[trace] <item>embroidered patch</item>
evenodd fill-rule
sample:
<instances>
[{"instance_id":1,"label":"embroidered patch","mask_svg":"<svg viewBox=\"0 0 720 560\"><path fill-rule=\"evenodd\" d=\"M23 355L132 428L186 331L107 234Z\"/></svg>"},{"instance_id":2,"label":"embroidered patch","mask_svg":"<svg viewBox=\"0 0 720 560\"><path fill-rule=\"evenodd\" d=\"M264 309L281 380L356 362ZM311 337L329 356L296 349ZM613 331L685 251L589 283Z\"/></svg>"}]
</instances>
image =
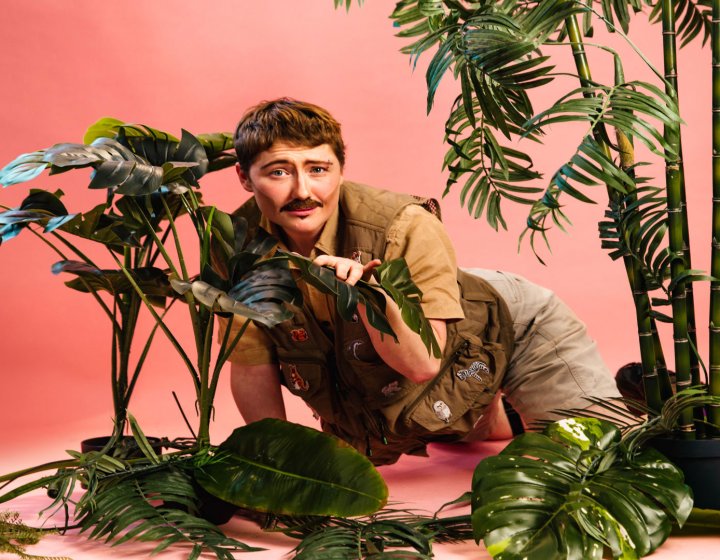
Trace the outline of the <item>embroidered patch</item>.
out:
<instances>
[{"instance_id":1,"label":"embroidered patch","mask_svg":"<svg viewBox=\"0 0 720 560\"><path fill-rule=\"evenodd\" d=\"M401 388L398 381L393 381L381 389L381 393L382 393L384 397L388 398L396 393L401 390Z\"/></svg>"},{"instance_id":2,"label":"embroidered patch","mask_svg":"<svg viewBox=\"0 0 720 560\"><path fill-rule=\"evenodd\" d=\"M437 417L443 422L448 423L452 414L451 410L445 402L441 400L438 400L433 403L432 407Z\"/></svg>"},{"instance_id":3,"label":"embroidered patch","mask_svg":"<svg viewBox=\"0 0 720 560\"><path fill-rule=\"evenodd\" d=\"M365 341L361 340L355 340L350 343L349 348L353 356L356 360L362 361L362 358L358 356L358 349L362 347L365 343Z\"/></svg>"},{"instance_id":4,"label":"embroidered patch","mask_svg":"<svg viewBox=\"0 0 720 560\"><path fill-rule=\"evenodd\" d=\"M293 341L298 342L303 342L309 340L309 336L307 331L303 328L291 329L291 337Z\"/></svg>"},{"instance_id":5,"label":"embroidered patch","mask_svg":"<svg viewBox=\"0 0 720 560\"><path fill-rule=\"evenodd\" d=\"M357 323L359 318L357 314L353 314L351 319L353 323Z\"/></svg>"},{"instance_id":6,"label":"embroidered patch","mask_svg":"<svg viewBox=\"0 0 720 560\"><path fill-rule=\"evenodd\" d=\"M353 251L351 258L353 260L359 263L361 263L362 253L360 250L355 250L357 251Z\"/></svg>"},{"instance_id":7,"label":"embroidered patch","mask_svg":"<svg viewBox=\"0 0 720 560\"><path fill-rule=\"evenodd\" d=\"M490 375L490 370L487 364L483 362L479 361L474 361L468 369L460 370L456 373L457 378L461 380L466 380L469 376L480 382L486 382L481 375L481 373L485 374Z\"/></svg>"},{"instance_id":8,"label":"embroidered patch","mask_svg":"<svg viewBox=\"0 0 720 560\"><path fill-rule=\"evenodd\" d=\"M287 364L290 371L290 383L293 389L297 391L307 391L309 388L309 382L301 377L295 364Z\"/></svg>"}]
</instances>

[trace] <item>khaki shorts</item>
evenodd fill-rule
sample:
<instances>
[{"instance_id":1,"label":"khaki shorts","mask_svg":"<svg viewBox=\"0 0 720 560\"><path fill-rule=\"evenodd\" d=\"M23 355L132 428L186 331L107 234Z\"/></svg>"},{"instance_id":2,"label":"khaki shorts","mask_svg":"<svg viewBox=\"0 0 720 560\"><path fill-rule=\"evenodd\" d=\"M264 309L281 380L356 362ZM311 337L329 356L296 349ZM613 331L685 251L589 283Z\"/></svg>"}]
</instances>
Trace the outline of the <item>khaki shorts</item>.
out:
<instances>
[{"instance_id":1,"label":"khaki shorts","mask_svg":"<svg viewBox=\"0 0 720 560\"><path fill-rule=\"evenodd\" d=\"M503 395L526 423L539 419L558 418L550 412L555 409L586 408L591 404L584 398L590 396L605 398L620 396L613 377L600 355L594 341L589 337L586 327L568 307L551 291L511 273L480 269L465 269L489 282L500 294L508 306L513 319L515 346L502 386ZM473 433L468 439L479 439L483 434ZM492 423L492 418L483 418L483 424ZM484 431L478 424L477 431Z\"/></svg>"}]
</instances>

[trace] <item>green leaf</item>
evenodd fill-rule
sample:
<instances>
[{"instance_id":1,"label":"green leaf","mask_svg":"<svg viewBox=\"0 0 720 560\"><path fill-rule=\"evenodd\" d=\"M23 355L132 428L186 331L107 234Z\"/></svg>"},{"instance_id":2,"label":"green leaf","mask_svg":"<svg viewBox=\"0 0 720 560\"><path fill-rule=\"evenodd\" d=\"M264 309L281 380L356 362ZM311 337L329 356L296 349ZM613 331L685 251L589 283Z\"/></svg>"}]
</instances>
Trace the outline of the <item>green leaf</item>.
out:
<instances>
[{"instance_id":1,"label":"green leaf","mask_svg":"<svg viewBox=\"0 0 720 560\"><path fill-rule=\"evenodd\" d=\"M473 523L476 539L483 539L488 550L495 558L559 559L572 558L602 558L603 546L610 547L614 557L637 558L654 551L669 535L673 518L682 522L689 513L692 502L690 490L683 484L681 473L654 450L645 450L626 457L621 446L619 429L604 420L585 418L563 420L550 425L543 434L527 433L516 438L498 456L485 459L478 465L473 478Z\"/></svg>"},{"instance_id":2,"label":"green leaf","mask_svg":"<svg viewBox=\"0 0 720 560\"><path fill-rule=\"evenodd\" d=\"M143 432L134 416L128 413L128 421L134 438L139 448L147 459L153 464L159 464L160 460L157 454Z\"/></svg>"},{"instance_id":3,"label":"green leaf","mask_svg":"<svg viewBox=\"0 0 720 560\"><path fill-rule=\"evenodd\" d=\"M297 515L334 515L351 516L371 513L383 507L387 500L387 488L382 478L367 458L339 439L313 429L275 419L265 419L237 429L218 449L216 460L198 470L197 480L208 492L228 502L260 511Z\"/></svg>"},{"instance_id":4,"label":"green leaf","mask_svg":"<svg viewBox=\"0 0 720 560\"><path fill-rule=\"evenodd\" d=\"M76 275L77 279L66 282L67 287L86 293L90 292L105 291L115 295L119 294L134 293L133 287L122 270L114 269L101 269L80 261L64 260L55 263L52 267L52 273L57 274L64 272ZM167 272L155 267L137 267L128 271L146 295L150 297L170 297L174 294L169 282Z\"/></svg>"},{"instance_id":5,"label":"green leaf","mask_svg":"<svg viewBox=\"0 0 720 560\"><path fill-rule=\"evenodd\" d=\"M179 142L179 139L167 133L142 125L135 125L110 117L103 117L91 125L84 134L83 141L84 144L91 144L98 138L116 138L121 128L124 129L126 136L135 136L142 137L151 134L156 137L162 137L174 142Z\"/></svg>"},{"instance_id":6,"label":"green leaf","mask_svg":"<svg viewBox=\"0 0 720 560\"><path fill-rule=\"evenodd\" d=\"M44 150L27 153L19 156L0 170L0 184L6 187L31 180L38 176L48 167L48 163L44 159Z\"/></svg>"},{"instance_id":7,"label":"green leaf","mask_svg":"<svg viewBox=\"0 0 720 560\"><path fill-rule=\"evenodd\" d=\"M246 296L247 292L239 292L236 297L245 298L246 302L236 299L223 290L203 281L198 280L190 282L177 279L170 279L171 286L182 296L190 290L197 301L215 312L233 313L251 319L269 327L273 326L290 318L292 314L282 303L288 299L294 299L295 294L288 291L278 280L285 280L282 276L271 271L255 279L260 283L261 290L257 292L254 288L250 293L251 297Z\"/></svg>"}]
</instances>

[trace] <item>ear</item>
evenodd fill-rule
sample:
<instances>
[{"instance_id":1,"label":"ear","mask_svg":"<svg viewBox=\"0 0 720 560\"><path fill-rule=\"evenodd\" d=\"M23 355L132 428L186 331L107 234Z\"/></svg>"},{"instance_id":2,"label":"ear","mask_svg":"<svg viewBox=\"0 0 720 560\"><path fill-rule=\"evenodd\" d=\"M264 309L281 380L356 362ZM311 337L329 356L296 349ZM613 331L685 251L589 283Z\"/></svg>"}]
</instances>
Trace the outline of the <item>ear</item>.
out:
<instances>
[{"instance_id":1,"label":"ear","mask_svg":"<svg viewBox=\"0 0 720 560\"><path fill-rule=\"evenodd\" d=\"M242 169L239 163L235 163L235 169L238 176L243 189L249 192L253 192L252 184L249 177Z\"/></svg>"}]
</instances>

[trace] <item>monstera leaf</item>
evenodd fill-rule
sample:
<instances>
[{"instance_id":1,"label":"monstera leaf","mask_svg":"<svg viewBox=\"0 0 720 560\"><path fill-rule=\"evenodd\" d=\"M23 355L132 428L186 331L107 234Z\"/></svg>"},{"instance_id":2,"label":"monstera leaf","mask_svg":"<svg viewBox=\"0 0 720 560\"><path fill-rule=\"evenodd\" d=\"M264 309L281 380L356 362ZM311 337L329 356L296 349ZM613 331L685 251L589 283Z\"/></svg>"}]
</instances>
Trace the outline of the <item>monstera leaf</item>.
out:
<instances>
[{"instance_id":1,"label":"monstera leaf","mask_svg":"<svg viewBox=\"0 0 720 560\"><path fill-rule=\"evenodd\" d=\"M213 461L197 470L196 479L208 492L228 502L260 511L293 515L330 515L353 516L373 513L385 505L388 494L385 482L367 458L339 439L310 428L276 419L265 419L237 429L219 448Z\"/></svg>"},{"instance_id":2,"label":"monstera leaf","mask_svg":"<svg viewBox=\"0 0 720 560\"><path fill-rule=\"evenodd\" d=\"M251 319L267 326L272 327L292 317L292 312L285 306L283 302L297 302L301 296L288 274L279 269L270 269L264 272L249 275L245 282L249 288L244 292L236 292L232 295L204 281L199 280L187 281L176 279L169 280L172 286L181 296L191 291L196 300L216 313L231 313Z\"/></svg>"},{"instance_id":3,"label":"monstera leaf","mask_svg":"<svg viewBox=\"0 0 720 560\"><path fill-rule=\"evenodd\" d=\"M24 199L19 207L0 212L0 244L16 236L25 228L31 224L44 225L44 233L49 233L71 221L75 218L77 214L68 214L67 209L61 201L62 191L50 192L38 189L33 189L29 196Z\"/></svg>"},{"instance_id":4,"label":"monstera leaf","mask_svg":"<svg viewBox=\"0 0 720 560\"><path fill-rule=\"evenodd\" d=\"M66 260L55 263L52 268L52 273L57 274L64 272L74 274L79 278L66 282L66 286L82 292L103 291L113 294L129 293L135 290L123 270L103 270L79 261ZM169 284L167 272L155 267L137 267L128 271L132 276L135 282L145 295L155 298L173 296L174 292Z\"/></svg>"},{"instance_id":5,"label":"monstera leaf","mask_svg":"<svg viewBox=\"0 0 720 560\"><path fill-rule=\"evenodd\" d=\"M547 427L543 434L527 433L516 438L499 455L482 460L474 472L472 522L476 541L482 539L491 555L499 559L601 559L605 547L610 548L614 558L639 558L655 550L670 534L673 518L681 527L692 509L691 491L683 482L682 473L654 449L648 448L629 458L621 451L619 429L606 421L587 418L560 420Z\"/></svg>"},{"instance_id":6,"label":"monstera leaf","mask_svg":"<svg viewBox=\"0 0 720 560\"><path fill-rule=\"evenodd\" d=\"M112 189L114 193L132 196L142 196L154 193L164 187L173 191L181 191L197 184L197 179L207 171L208 161L205 149L193 135L184 130L180 142L168 135L140 125L118 126L117 135L112 139L98 133L89 136L97 136L90 144L60 143L46 149L22 155L0 170L0 181L5 187L33 179L49 167L51 175L73 169L93 167L92 179L88 187L94 189ZM127 130L132 130L135 134L129 134Z\"/></svg>"}]
</instances>

